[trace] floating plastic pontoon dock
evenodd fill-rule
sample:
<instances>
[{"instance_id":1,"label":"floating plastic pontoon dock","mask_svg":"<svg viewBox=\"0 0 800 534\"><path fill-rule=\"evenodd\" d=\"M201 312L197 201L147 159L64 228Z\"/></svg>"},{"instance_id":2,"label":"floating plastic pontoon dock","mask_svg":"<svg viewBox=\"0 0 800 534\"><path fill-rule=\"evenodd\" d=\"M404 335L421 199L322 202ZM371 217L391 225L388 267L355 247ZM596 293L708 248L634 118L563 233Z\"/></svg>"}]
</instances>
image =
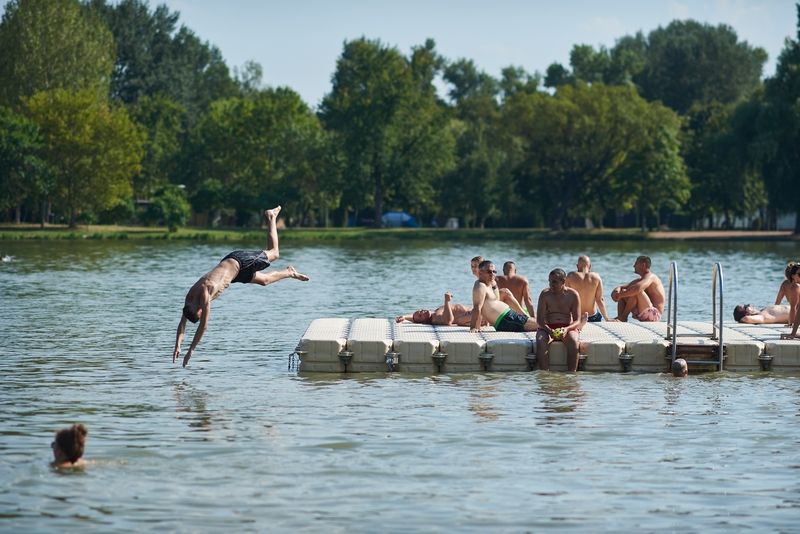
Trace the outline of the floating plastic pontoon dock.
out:
<instances>
[{"instance_id":1,"label":"floating plastic pontoon dock","mask_svg":"<svg viewBox=\"0 0 800 534\"><path fill-rule=\"evenodd\" d=\"M398 371L412 373L438 373L523 371L537 368L535 357L535 333L501 333L488 326L477 333L470 333L467 327L441 326L407 323L396 324L393 319L371 318L323 318L312 321L296 348L300 372L328 372L332 373ZM668 323L602 322L587 324L580 335L581 371L616 371L659 372L668 371L673 357L673 343L668 337ZM780 340L780 333L789 331L782 325L756 325L725 323L722 329L724 369L730 371L800 371L800 340ZM709 355L719 353L719 341L714 339L715 329L711 323L696 321L676 321L676 354L688 360L692 368L714 368L715 364ZM551 370L566 370L566 353L561 342L550 345Z\"/></svg>"}]
</instances>

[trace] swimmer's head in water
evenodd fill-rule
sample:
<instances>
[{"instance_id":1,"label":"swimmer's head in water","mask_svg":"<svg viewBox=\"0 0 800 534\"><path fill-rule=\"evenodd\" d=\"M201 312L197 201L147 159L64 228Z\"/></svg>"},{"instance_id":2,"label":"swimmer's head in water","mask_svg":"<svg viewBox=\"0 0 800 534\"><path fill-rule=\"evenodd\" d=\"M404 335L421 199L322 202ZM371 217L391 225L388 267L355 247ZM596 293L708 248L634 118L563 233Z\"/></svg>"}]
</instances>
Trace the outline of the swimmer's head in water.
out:
<instances>
[{"instance_id":1,"label":"swimmer's head in water","mask_svg":"<svg viewBox=\"0 0 800 534\"><path fill-rule=\"evenodd\" d=\"M422 309L414 312L412 316L412 320L414 323L427 324L431 324L431 312L428 310Z\"/></svg>"},{"instance_id":2,"label":"swimmer's head in water","mask_svg":"<svg viewBox=\"0 0 800 534\"><path fill-rule=\"evenodd\" d=\"M57 432L54 441L50 444L57 461L60 453L65 459L74 464L83 456L86 436L88 432L85 426L81 424L76 424L69 428L63 429Z\"/></svg>"},{"instance_id":3,"label":"swimmer's head in water","mask_svg":"<svg viewBox=\"0 0 800 534\"><path fill-rule=\"evenodd\" d=\"M688 365L685 359L681 358L676 358L672 364L671 369L674 377L684 377L688 375Z\"/></svg>"}]
</instances>

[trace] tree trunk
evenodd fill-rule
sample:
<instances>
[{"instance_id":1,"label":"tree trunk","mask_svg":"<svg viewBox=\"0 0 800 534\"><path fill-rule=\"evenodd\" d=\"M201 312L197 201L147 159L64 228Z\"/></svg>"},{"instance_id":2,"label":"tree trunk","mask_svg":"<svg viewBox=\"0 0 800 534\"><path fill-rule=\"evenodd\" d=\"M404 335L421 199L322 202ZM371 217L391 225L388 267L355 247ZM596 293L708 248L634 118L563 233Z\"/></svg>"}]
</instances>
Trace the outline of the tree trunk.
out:
<instances>
[{"instance_id":1,"label":"tree trunk","mask_svg":"<svg viewBox=\"0 0 800 534\"><path fill-rule=\"evenodd\" d=\"M73 229L77 228L77 210L74 206L70 208L70 210L69 229Z\"/></svg>"},{"instance_id":2,"label":"tree trunk","mask_svg":"<svg viewBox=\"0 0 800 534\"><path fill-rule=\"evenodd\" d=\"M17 204L15 208L15 222L18 226L19 225L21 221L21 205Z\"/></svg>"},{"instance_id":3,"label":"tree trunk","mask_svg":"<svg viewBox=\"0 0 800 534\"><path fill-rule=\"evenodd\" d=\"M375 179L375 212L373 226L376 228L380 228L382 225L383 203L383 186L381 176L376 174Z\"/></svg>"},{"instance_id":4,"label":"tree trunk","mask_svg":"<svg viewBox=\"0 0 800 534\"><path fill-rule=\"evenodd\" d=\"M49 211L48 203L47 199L43 199L42 202L41 206L40 221L40 227L43 229L45 226L47 215Z\"/></svg>"}]
</instances>

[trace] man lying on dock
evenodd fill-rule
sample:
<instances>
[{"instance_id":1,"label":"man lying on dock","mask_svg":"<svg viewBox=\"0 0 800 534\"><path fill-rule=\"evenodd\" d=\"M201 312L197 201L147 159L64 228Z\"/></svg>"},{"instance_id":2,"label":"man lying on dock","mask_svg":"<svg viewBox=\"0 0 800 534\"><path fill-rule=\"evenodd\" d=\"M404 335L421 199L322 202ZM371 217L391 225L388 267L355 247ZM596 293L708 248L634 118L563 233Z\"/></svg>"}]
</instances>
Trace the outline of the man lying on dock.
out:
<instances>
[{"instance_id":1,"label":"man lying on dock","mask_svg":"<svg viewBox=\"0 0 800 534\"><path fill-rule=\"evenodd\" d=\"M446 326L450 325L465 326L469 326L473 308L451 302L452 298L452 294L448 292L444 294L444 304L434 310L423 309L417 310L411 314L400 315L396 317L396 322L410 321L414 323Z\"/></svg>"},{"instance_id":2,"label":"man lying on dock","mask_svg":"<svg viewBox=\"0 0 800 534\"><path fill-rule=\"evenodd\" d=\"M791 322L789 318L790 310L790 305L769 305L760 310L749 304L741 304L734 307L733 316L737 322L749 324L787 324Z\"/></svg>"},{"instance_id":3,"label":"man lying on dock","mask_svg":"<svg viewBox=\"0 0 800 534\"><path fill-rule=\"evenodd\" d=\"M496 282L496 269L494 263L489 260L483 260L478 267L478 279L473 286L473 305L470 326L470 332L478 332L480 321L484 320L493 325L497 331L510 332L535 331L538 325L534 317L527 316L509 289L498 290Z\"/></svg>"},{"instance_id":4,"label":"man lying on dock","mask_svg":"<svg viewBox=\"0 0 800 534\"><path fill-rule=\"evenodd\" d=\"M220 296L231 283L251 283L265 286L286 278L292 278L303 281L308 281L310 277L299 273L290 265L284 270L267 273L258 272L266 268L279 257L279 248L277 232L277 219L281 206L263 212L267 225L267 244L265 250L253 251L234 251L221 260L219 264L203 276L191 287L186 296L182 314L178 327L173 355L173 364L180 353L187 319L194 323L200 322L189 348L183 360L183 368L187 365L203 335L206 330L210 314L211 302Z\"/></svg>"}]
</instances>

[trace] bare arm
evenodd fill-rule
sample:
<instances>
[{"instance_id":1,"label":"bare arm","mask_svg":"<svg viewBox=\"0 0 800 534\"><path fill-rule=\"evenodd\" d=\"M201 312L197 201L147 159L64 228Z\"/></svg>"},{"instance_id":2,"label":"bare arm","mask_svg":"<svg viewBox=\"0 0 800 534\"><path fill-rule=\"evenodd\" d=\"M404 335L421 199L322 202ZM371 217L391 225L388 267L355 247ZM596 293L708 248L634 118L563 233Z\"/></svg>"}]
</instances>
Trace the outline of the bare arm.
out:
<instances>
[{"instance_id":1,"label":"bare arm","mask_svg":"<svg viewBox=\"0 0 800 534\"><path fill-rule=\"evenodd\" d=\"M545 300L545 295L548 290L546 289L541 292L538 300L537 313L537 320L538 328L545 330L548 334L552 335L552 330L547 324L547 308Z\"/></svg>"},{"instance_id":2,"label":"bare arm","mask_svg":"<svg viewBox=\"0 0 800 534\"><path fill-rule=\"evenodd\" d=\"M523 294L523 304L528 312L528 317L535 318L534 308L530 292L529 282L526 279L524 283Z\"/></svg>"},{"instance_id":3,"label":"bare arm","mask_svg":"<svg viewBox=\"0 0 800 534\"><path fill-rule=\"evenodd\" d=\"M175 345L173 352L173 364L178 356L180 355L181 345L183 340L187 319L182 313L181 318L178 326Z\"/></svg>"},{"instance_id":4,"label":"bare arm","mask_svg":"<svg viewBox=\"0 0 800 534\"><path fill-rule=\"evenodd\" d=\"M638 280L633 281L625 285L619 287L620 292L622 297L630 297L644 291L652 285L655 280L655 276L651 273L648 273Z\"/></svg>"},{"instance_id":5,"label":"bare arm","mask_svg":"<svg viewBox=\"0 0 800 534\"><path fill-rule=\"evenodd\" d=\"M477 332L481 323L482 311L482 307L486 297L486 290L484 285L480 282L475 282L473 289L473 304L472 315L470 323L470 332Z\"/></svg>"},{"instance_id":6,"label":"bare arm","mask_svg":"<svg viewBox=\"0 0 800 534\"><path fill-rule=\"evenodd\" d=\"M396 323L400 323L404 321L413 321L413 315L411 314L405 314L407 315L402 315L396 316L395 321L396 319Z\"/></svg>"},{"instance_id":7,"label":"bare arm","mask_svg":"<svg viewBox=\"0 0 800 534\"><path fill-rule=\"evenodd\" d=\"M778 293L775 300L775 305L779 305L782 301L784 297L788 298L786 294L786 282L784 282L780 285ZM791 319L791 314L790 316L790 321Z\"/></svg>"},{"instance_id":8,"label":"bare arm","mask_svg":"<svg viewBox=\"0 0 800 534\"><path fill-rule=\"evenodd\" d=\"M572 322L568 326L564 328L563 332L566 333L575 329L579 327L581 315L581 307L580 296L578 292L573 289L567 290L572 294L573 298L571 304L570 311Z\"/></svg>"},{"instance_id":9,"label":"bare arm","mask_svg":"<svg viewBox=\"0 0 800 534\"><path fill-rule=\"evenodd\" d=\"M183 366L185 367L191 358L196 347L202 338L204 333L206 330L210 314L211 307L211 303L209 299L203 307L199 325L194 336L189 348L183 361Z\"/></svg>"},{"instance_id":10,"label":"bare arm","mask_svg":"<svg viewBox=\"0 0 800 534\"><path fill-rule=\"evenodd\" d=\"M595 302L605 322L610 320L608 316L606 308L604 299L604 295L602 279L598 277L598 283L595 294Z\"/></svg>"}]
</instances>

